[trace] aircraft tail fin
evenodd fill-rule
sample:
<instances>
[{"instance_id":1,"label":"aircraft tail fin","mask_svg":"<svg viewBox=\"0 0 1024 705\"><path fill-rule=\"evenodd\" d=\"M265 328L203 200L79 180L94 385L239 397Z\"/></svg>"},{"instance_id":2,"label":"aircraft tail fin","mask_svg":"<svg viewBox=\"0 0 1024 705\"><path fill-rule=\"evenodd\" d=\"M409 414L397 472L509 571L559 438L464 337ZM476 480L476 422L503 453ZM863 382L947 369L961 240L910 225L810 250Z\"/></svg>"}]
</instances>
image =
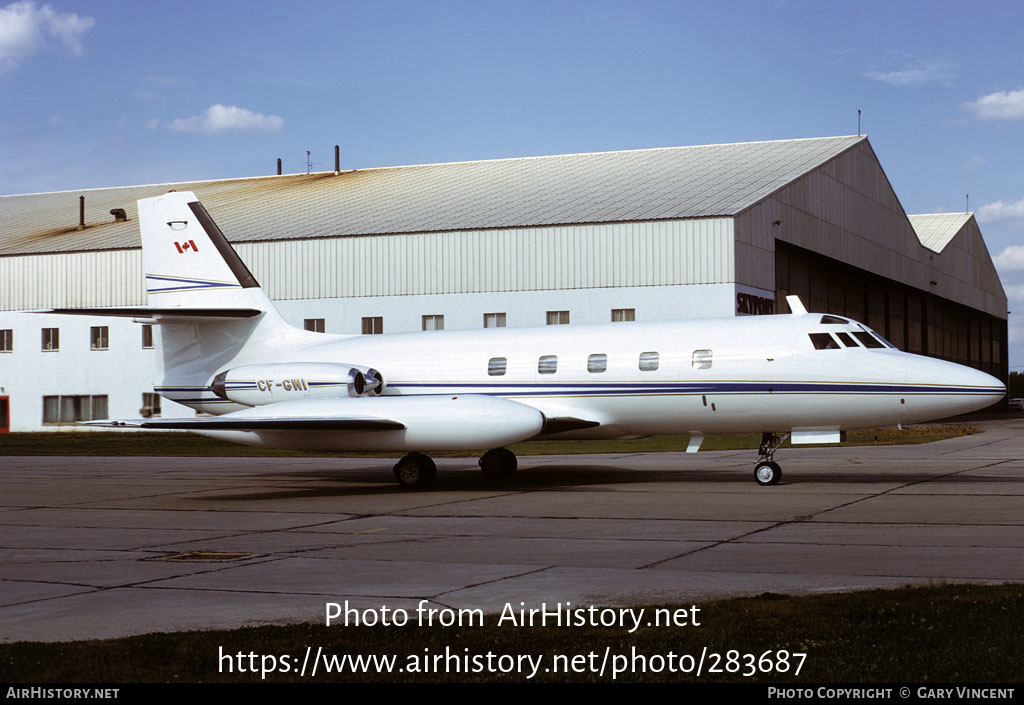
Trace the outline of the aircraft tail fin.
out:
<instances>
[{"instance_id":1,"label":"aircraft tail fin","mask_svg":"<svg viewBox=\"0 0 1024 705\"><path fill-rule=\"evenodd\" d=\"M255 278L234 250L212 218L193 193L172 191L161 196L140 200L138 204L145 280L148 303L154 307L231 308L243 307L267 310L269 303Z\"/></svg>"}]
</instances>

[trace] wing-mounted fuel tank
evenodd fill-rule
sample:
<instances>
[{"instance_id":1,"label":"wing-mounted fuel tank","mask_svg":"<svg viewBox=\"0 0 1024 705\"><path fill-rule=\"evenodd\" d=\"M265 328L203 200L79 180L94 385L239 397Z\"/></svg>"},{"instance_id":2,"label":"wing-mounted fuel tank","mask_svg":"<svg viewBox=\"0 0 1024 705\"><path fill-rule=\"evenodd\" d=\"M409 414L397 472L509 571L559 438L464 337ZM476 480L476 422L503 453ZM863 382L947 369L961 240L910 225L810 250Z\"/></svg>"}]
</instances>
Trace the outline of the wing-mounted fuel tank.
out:
<instances>
[{"instance_id":1,"label":"wing-mounted fuel tank","mask_svg":"<svg viewBox=\"0 0 1024 705\"><path fill-rule=\"evenodd\" d=\"M215 376L211 385L212 391L221 398L249 406L258 406L285 401L305 399L325 399L351 397L374 396L382 394L385 388L384 379L378 371L368 367L342 363L295 362L242 366L223 371Z\"/></svg>"}]
</instances>

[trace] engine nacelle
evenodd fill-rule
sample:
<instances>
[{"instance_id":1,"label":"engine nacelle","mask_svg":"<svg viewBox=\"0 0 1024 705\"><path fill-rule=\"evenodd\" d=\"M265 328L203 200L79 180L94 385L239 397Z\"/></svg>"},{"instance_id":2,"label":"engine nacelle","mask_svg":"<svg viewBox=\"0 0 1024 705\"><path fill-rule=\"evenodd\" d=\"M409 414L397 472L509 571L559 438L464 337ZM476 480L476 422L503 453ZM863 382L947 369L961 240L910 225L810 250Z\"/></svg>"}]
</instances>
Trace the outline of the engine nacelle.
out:
<instances>
[{"instance_id":1,"label":"engine nacelle","mask_svg":"<svg viewBox=\"0 0 1024 705\"><path fill-rule=\"evenodd\" d=\"M226 370L216 375L211 385L212 391L221 398L249 406L260 406L273 403L306 399L324 399L380 395L384 391L385 385L383 378L377 370L363 366L338 363L295 362L254 365L247 365Z\"/></svg>"}]
</instances>

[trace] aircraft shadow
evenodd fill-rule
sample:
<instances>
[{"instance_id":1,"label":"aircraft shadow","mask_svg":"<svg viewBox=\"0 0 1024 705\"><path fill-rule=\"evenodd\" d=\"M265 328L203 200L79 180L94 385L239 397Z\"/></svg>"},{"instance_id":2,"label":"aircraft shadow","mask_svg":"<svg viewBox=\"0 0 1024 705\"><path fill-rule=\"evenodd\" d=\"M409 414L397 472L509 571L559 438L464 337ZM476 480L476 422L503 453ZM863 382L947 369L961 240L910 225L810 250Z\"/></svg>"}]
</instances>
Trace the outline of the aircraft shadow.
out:
<instances>
[{"instance_id":1,"label":"aircraft shadow","mask_svg":"<svg viewBox=\"0 0 1024 705\"><path fill-rule=\"evenodd\" d=\"M596 491L610 485L701 484L701 491L715 491L714 485L721 485L722 490L736 491L737 485L752 492L781 492L788 485L879 485L931 483L946 486L1024 482L1024 478L988 475L950 475L938 477L925 473L906 472L878 473L839 471L811 471L793 470L774 488L762 488L753 483L752 470L731 468L725 469L649 470L579 464L575 465L546 465L535 468L523 467L510 479L497 481L489 480L476 469L441 469L432 487L425 490L412 490L397 486L387 465L333 470L301 471L284 475L280 473L256 475L269 480L266 491L223 494L209 494L197 499L213 501L262 501L319 497L395 496L421 496L425 498L443 493L536 492L594 487ZM332 483L328 485L281 487L291 479Z\"/></svg>"}]
</instances>

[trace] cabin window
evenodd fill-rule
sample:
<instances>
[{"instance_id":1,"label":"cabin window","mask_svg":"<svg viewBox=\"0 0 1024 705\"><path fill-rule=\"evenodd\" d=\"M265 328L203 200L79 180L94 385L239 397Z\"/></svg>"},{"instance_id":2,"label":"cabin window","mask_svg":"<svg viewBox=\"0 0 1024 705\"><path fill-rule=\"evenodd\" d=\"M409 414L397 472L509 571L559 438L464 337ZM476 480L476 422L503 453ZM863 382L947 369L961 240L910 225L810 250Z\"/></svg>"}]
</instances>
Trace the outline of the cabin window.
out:
<instances>
[{"instance_id":1,"label":"cabin window","mask_svg":"<svg viewBox=\"0 0 1024 705\"><path fill-rule=\"evenodd\" d=\"M539 357L538 366L538 374L554 374L557 370L557 355L544 355Z\"/></svg>"},{"instance_id":2,"label":"cabin window","mask_svg":"<svg viewBox=\"0 0 1024 705\"><path fill-rule=\"evenodd\" d=\"M444 315L424 315L422 318L422 331L435 331L444 330Z\"/></svg>"},{"instance_id":3,"label":"cabin window","mask_svg":"<svg viewBox=\"0 0 1024 705\"><path fill-rule=\"evenodd\" d=\"M606 371L607 367L607 354L592 354L588 356L587 369L589 373L602 373Z\"/></svg>"},{"instance_id":4,"label":"cabin window","mask_svg":"<svg viewBox=\"0 0 1024 705\"><path fill-rule=\"evenodd\" d=\"M847 347L858 347L857 343L854 340L848 333L844 332L837 332L836 336L837 335L842 343Z\"/></svg>"},{"instance_id":5,"label":"cabin window","mask_svg":"<svg viewBox=\"0 0 1024 705\"><path fill-rule=\"evenodd\" d=\"M547 325L555 325L570 324L570 311L548 311L546 317Z\"/></svg>"},{"instance_id":6,"label":"cabin window","mask_svg":"<svg viewBox=\"0 0 1024 705\"><path fill-rule=\"evenodd\" d=\"M304 319L304 329L308 331L321 333L325 333L325 319L319 318L312 319Z\"/></svg>"},{"instance_id":7,"label":"cabin window","mask_svg":"<svg viewBox=\"0 0 1024 705\"><path fill-rule=\"evenodd\" d=\"M150 324L142 324L142 347L145 349L154 348L153 337L153 326Z\"/></svg>"},{"instance_id":8,"label":"cabin window","mask_svg":"<svg viewBox=\"0 0 1024 705\"><path fill-rule=\"evenodd\" d=\"M43 328L42 331L41 349L44 351L59 351L59 328Z\"/></svg>"},{"instance_id":9,"label":"cabin window","mask_svg":"<svg viewBox=\"0 0 1024 705\"><path fill-rule=\"evenodd\" d=\"M90 349L95 351L98 350L107 350L109 347L109 326L92 326L90 334Z\"/></svg>"},{"instance_id":10,"label":"cabin window","mask_svg":"<svg viewBox=\"0 0 1024 705\"><path fill-rule=\"evenodd\" d=\"M503 357L496 357L490 359L488 362L488 375L493 376L501 376L505 375L507 366L507 358Z\"/></svg>"},{"instance_id":11,"label":"cabin window","mask_svg":"<svg viewBox=\"0 0 1024 705\"><path fill-rule=\"evenodd\" d=\"M0 331L0 352L13 352L13 329L4 329Z\"/></svg>"},{"instance_id":12,"label":"cabin window","mask_svg":"<svg viewBox=\"0 0 1024 705\"><path fill-rule=\"evenodd\" d=\"M703 349L701 350L695 350L692 355L692 367L695 369L707 369L712 367L712 351L707 349Z\"/></svg>"},{"instance_id":13,"label":"cabin window","mask_svg":"<svg viewBox=\"0 0 1024 705\"><path fill-rule=\"evenodd\" d=\"M867 332L861 331L855 331L854 335L865 347L872 348L881 348L885 347L881 342Z\"/></svg>"},{"instance_id":14,"label":"cabin window","mask_svg":"<svg viewBox=\"0 0 1024 705\"><path fill-rule=\"evenodd\" d=\"M635 309L631 308L626 309L611 309L611 322L630 322L635 320Z\"/></svg>"},{"instance_id":15,"label":"cabin window","mask_svg":"<svg viewBox=\"0 0 1024 705\"><path fill-rule=\"evenodd\" d=\"M487 313L483 314L483 328L489 328L506 327L506 313L501 312L499 313Z\"/></svg>"},{"instance_id":16,"label":"cabin window","mask_svg":"<svg viewBox=\"0 0 1024 705\"><path fill-rule=\"evenodd\" d=\"M361 331L363 335L383 334L383 318L378 316L379 317L362 317Z\"/></svg>"},{"instance_id":17,"label":"cabin window","mask_svg":"<svg viewBox=\"0 0 1024 705\"><path fill-rule=\"evenodd\" d=\"M809 336L815 348L819 350L832 349L839 349L840 347L834 338L828 333L811 333Z\"/></svg>"},{"instance_id":18,"label":"cabin window","mask_svg":"<svg viewBox=\"0 0 1024 705\"><path fill-rule=\"evenodd\" d=\"M658 352L642 352L639 357L639 369L642 371L654 371L658 369L660 356Z\"/></svg>"}]
</instances>

